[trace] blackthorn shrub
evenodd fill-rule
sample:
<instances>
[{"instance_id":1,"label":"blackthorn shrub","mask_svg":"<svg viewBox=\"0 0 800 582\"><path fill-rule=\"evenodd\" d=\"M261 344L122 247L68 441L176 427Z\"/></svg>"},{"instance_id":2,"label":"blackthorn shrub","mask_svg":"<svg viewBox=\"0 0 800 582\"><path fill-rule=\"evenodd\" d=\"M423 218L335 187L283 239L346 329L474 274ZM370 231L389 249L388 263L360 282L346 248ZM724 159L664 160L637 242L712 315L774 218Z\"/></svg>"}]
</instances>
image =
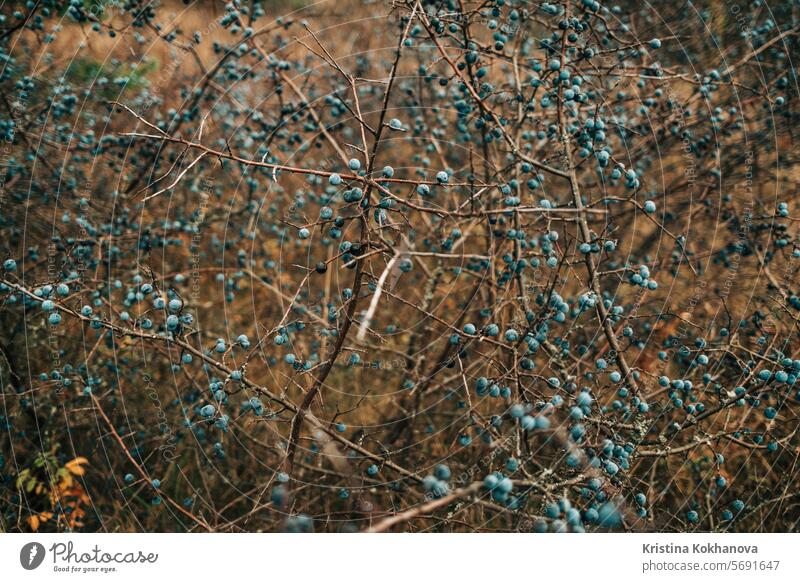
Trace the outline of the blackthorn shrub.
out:
<instances>
[{"instance_id":1,"label":"blackthorn shrub","mask_svg":"<svg viewBox=\"0 0 800 582\"><path fill-rule=\"evenodd\" d=\"M797 67L800 5L796 0L735 0L698 2L465 0L283 2L32 0L0 3L0 330L0 527L6 531L790 531L798 529L800 247L795 212L800 165L794 126L799 121Z\"/></svg>"}]
</instances>

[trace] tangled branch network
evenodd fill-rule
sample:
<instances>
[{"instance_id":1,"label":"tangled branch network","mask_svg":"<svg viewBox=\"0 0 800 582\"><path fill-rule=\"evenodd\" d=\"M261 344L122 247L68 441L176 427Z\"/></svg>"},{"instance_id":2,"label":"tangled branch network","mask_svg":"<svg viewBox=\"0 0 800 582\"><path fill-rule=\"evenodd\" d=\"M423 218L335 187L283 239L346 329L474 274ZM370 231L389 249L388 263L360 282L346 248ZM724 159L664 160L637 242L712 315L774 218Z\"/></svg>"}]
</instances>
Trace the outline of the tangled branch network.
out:
<instances>
[{"instance_id":1,"label":"tangled branch network","mask_svg":"<svg viewBox=\"0 0 800 582\"><path fill-rule=\"evenodd\" d=\"M797 531L800 514L800 391L798 190L800 151L797 146L800 4L793 0L740 0L699 2L464 0L259 1L32 0L0 3L0 386L0 527L5 531Z\"/></svg>"}]
</instances>

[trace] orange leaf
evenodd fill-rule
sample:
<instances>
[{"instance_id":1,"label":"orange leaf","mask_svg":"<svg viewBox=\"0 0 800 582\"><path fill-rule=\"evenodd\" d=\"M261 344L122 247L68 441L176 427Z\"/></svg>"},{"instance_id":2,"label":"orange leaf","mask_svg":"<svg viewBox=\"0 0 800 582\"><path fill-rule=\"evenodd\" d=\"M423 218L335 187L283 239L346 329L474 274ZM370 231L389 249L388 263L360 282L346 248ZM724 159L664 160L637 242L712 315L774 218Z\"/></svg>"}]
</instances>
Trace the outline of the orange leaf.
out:
<instances>
[{"instance_id":1,"label":"orange leaf","mask_svg":"<svg viewBox=\"0 0 800 582\"><path fill-rule=\"evenodd\" d=\"M83 457L78 457L66 463L65 468L75 475L80 476L85 475L85 469L81 466L88 463L87 459Z\"/></svg>"},{"instance_id":2,"label":"orange leaf","mask_svg":"<svg viewBox=\"0 0 800 582\"><path fill-rule=\"evenodd\" d=\"M35 515L31 515L28 519L28 522L30 527L33 532L38 531L38 530L40 523L39 517Z\"/></svg>"}]
</instances>

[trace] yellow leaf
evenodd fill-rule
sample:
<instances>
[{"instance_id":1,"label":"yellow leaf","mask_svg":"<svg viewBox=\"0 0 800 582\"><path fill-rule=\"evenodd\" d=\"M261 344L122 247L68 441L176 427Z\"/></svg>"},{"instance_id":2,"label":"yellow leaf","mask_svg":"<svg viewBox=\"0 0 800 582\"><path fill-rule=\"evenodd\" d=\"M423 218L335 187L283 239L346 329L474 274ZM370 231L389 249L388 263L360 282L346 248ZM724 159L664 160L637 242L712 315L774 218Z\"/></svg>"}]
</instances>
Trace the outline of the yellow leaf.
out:
<instances>
[{"instance_id":1,"label":"yellow leaf","mask_svg":"<svg viewBox=\"0 0 800 582\"><path fill-rule=\"evenodd\" d=\"M63 491L70 489L73 483L73 477L68 473L61 476L61 481L59 485L60 489Z\"/></svg>"}]
</instances>

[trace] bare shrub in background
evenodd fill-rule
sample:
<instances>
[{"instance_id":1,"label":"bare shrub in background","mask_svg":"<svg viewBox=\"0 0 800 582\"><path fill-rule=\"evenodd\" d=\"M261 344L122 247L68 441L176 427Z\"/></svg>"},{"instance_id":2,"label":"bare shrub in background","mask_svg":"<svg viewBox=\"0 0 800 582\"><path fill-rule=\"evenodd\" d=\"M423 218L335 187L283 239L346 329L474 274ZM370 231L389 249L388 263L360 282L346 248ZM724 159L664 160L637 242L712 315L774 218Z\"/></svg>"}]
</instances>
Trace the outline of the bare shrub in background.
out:
<instances>
[{"instance_id":1,"label":"bare shrub in background","mask_svg":"<svg viewBox=\"0 0 800 582\"><path fill-rule=\"evenodd\" d=\"M0 522L3 530L178 531L794 531L798 522L798 248L795 222L798 150L791 129L798 120L796 64L799 23L796 2L700 3L460 1L396 2L294 4L247 2L18 2L0 6L0 130L3 134L0 208L1 298Z\"/></svg>"}]
</instances>

